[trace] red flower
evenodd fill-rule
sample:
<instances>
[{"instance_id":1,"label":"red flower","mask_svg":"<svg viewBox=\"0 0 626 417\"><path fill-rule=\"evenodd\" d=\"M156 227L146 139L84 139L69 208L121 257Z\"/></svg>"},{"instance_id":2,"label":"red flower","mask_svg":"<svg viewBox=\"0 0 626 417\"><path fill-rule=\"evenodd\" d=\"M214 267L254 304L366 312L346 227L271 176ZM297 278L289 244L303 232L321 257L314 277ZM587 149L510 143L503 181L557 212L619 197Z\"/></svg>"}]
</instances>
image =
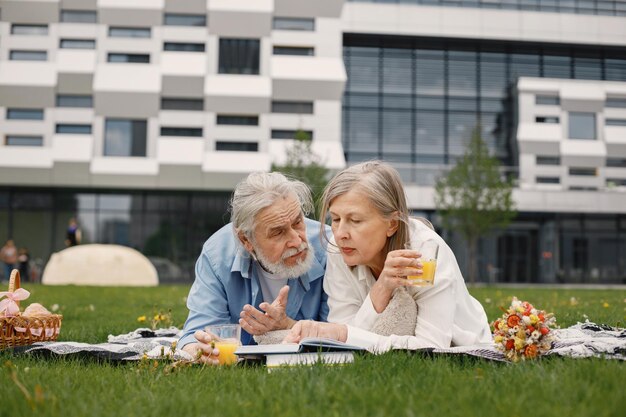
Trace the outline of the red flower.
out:
<instances>
[{"instance_id":1,"label":"red flower","mask_svg":"<svg viewBox=\"0 0 626 417\"><path fill-rule=\"evenodd\" d=\"M493 325L495 330L499 330L500 324L500 320L496 320L494 323L494 325Z\"/></svg>"},{"instance_id":2,"label":"red flower","mask_svg":"<svg viewBox=\"0 0 626 417\"><path fill-rule=\"evenodd\" d=\"M532 333L535 329L532 325L531 325L527 326L527 328L528 332Z\"/></svg>"},{"instance_id":3,"label":"red flower","mask_svg":"<svg viewBox=\"0 0 626 417\"><path fill-rule=\"evenodd\" d=\"M541 327L540 332L541 332L543 336L544 335L548 334L550 330L548 327Z\"/></svg>"},{"instance_id":4,"label":"red flower","mask_svg":"<svg viewBox=\"0 0 626 417\"><path fill-rule=\"evenodd\" d=\"M515 314L513 314L509 316L507 320L507 325L510 327L514 327L518 325L520 321L520 318Z\"/></svg>"},{"instance_id":5,"label":"red flower","mask_svg":"<svg viewBox=\"0 0 626 417\"><path fill-rule=\"evenodd\" d=\"M543 313L539 313L538 316L539 320L542 322L546 321L545 320L545 317Z\"/></svg>"},{"instance_id":6,"label":"red flower","mask_svg":"<svg viewBox=\"0 0 626 417\"><path fill-rule=\"evenodd\" d=\"M510 350L514 349L514 340L512 339L510 339L506 341L506 345L505 346L506 350Z\"/></svg>"}]
</instances>

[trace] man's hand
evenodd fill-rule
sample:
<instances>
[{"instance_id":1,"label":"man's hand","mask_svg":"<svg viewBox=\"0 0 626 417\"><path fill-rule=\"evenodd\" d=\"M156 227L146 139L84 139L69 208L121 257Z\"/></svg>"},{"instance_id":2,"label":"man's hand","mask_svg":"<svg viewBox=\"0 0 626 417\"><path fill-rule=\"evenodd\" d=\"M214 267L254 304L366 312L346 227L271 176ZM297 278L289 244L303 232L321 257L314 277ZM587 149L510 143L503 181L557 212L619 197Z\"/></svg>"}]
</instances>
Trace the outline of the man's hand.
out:
<instances>
[{"instance_id":1,"label":"man's hand","mask_svg":"<svg viewBox=\"0 0 626 417\"><path fill-rule=\"evenodd\" d=\"M303 338L308 337L328 338L344 342L347 340L347 326L342 324L329 323L306 320L301 320L296 323L282 343L299 343Z\"/></svg>"},{"instance_id":2,"label":"man's hand","mask_svg":"<svg viewBox=\"0 0 626 417\"><path fill-rule=\"evenodd\" d=\"M193 334L197 341L196 343L190 343L182 347L184 351L192 355L194 359L196 359L205 364L212 365L218 365L219 363L218 359L219 351L217 348L212 347L212 342L218 338L214 335L207 332L198 330Z\"/></svg>"},{"instance_id":3,"label":"man's hand","mask_svg":"<svg viewBox=\"0 0 626 417\"><path fill-rule=\"evenodd\" d=\"M289 329L295 324L295 320L289 318L286 314L286 309L289 289L288 285L281 288L277 297L271 305L266 302L260 304L261 311L248 304L244 306L243 310L240 314L240 318L239 322L243 329L252 335L259 335L267 333L268 331Z\"/></svg>"}]
</instances>

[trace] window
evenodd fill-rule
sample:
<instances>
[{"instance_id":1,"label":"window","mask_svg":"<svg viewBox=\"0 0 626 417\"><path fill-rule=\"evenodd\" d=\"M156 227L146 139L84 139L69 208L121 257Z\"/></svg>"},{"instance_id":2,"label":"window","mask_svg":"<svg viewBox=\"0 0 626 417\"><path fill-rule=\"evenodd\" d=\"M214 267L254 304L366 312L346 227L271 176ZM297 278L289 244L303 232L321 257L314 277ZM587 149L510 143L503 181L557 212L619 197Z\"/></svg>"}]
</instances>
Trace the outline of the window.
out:
<instances>
[{"instance_id":1,"label":"window","mask_svg":"<svg viewBox=\"0 0 626 417\"><path fill-rule=\"evenodd\" d=\"M596 139L596 120L595 113L571 112L569 114L569 139Z\"/></svg>"},{"instance_id":2,"label":"window","mask_svg":"<svg viewBox=\"0 0 626 417\"><path fill-rule=\"evenodd\" d=\"M598 190L597 187L589 186L570 186L568 189L571 191L596 191Z\"/></svg>"},{"instance_id":3,"label":"window","mask_svg":"<svg viewBox=\"0 0 626 417\"><path fill-rule=\"evenodd\" d=\"M6 114L6 119L15 120L44 120L44 113L42 109L26 109L8 108Z\"/></svg>"},{"instance_id":4,"label":"window","mask_svg":"<svg viewBox=\"0 0 626 417\"><path fill-rule=\"evenodd\" d=\"M569 168L569 175L574 176L596 176L597 174L597 169L595 168L589 168L571 167L573 168Z\"/></svg>"},{"instance_id":5,"label":"window","mask_svg":"<svg viewBox=\"0 0 626 417\"><path fill-rule=\"evenodd\" d=\"M273 46L273 55L284 55L305 56L314 56L314 48L310 47L299 47L277 46Z\"/></svg>"},{"instance_id":6,"label":"window","mask_svg":"<svg viewBox=\"0 0 626 417\"><path fill-rule=\"evenodd\" d=\"M57 95L56 100L56 106L59 107L93 108L93 99L91 95Z\"/></svg>"},{"instance_id":7,"label":"window","mask_svg":"<svg viewBox=\"0 0 626 417\"><path fill-rule=\"evenodd\" d=\"M536 177L536 183L541 184L559 184L560 182L560 178L558 177Z\"/></svg>"},{"instance_id":8,"label":"window","mask_svg":"<svg viewBox=\"0 0 626 417\"><path fill-rule=\"evenodd\" d=\"M607 98L605 105L606 107L619 108L626 108L626 98Z\"/></svg>"},{"instance_id":9,"label":"window","mask_svg":"<svg viewBox=\"0 0 626 417\"><path fill-rule=\"evenodd\" d=\"M197 52L205 52L205 45L202 43L187 43L169 42L165 42L162 50L169 51L174 51Z\"/></svg>"},{"instance_id":10,"label":"window","mask_svg":"<svg viewBox=\"0 0 626 417\"><path fill-rule=\"evenodd\" d=\"M109 37L139 38L151 38L151 28L143 28L121 27L109 27Z\"/></svg>"},{"instance_id":11,"label":"window","mask_svg":"<svg viewBox=\"0 0 626 417\"><path fill-rule=\"evenodd\" d=\"M553 116L537 116L535 119L536 123L541 123L558 124L559 122L559 117Z\"/></svg>"},{"instance_id":12,"label":"window","mask_svg":"<svg viewBox=\"0 0 626 417\"><path fill-rule=\"evenodd\" d=\"M275 17L273 21L273 29L278 30L290 30L311 31L315 31L315 20L311 18L295 18L279 17Z\"/></svg>"},{"instance_id":13,"label":"window","mask_svg":"<svg viewBox=\"0 0 626 417\"><path fill-rule=\"evenodd\" d=\"M258 143L254 142L240 142L220 141L216 141L216 151L230 151L253 152L258 152Z\"/></svg>"},{"instance_id":14,"label":"window","mask_svg":"<svg viewBox=\"0 0 626 417\"><path fill-rule=\"evenodd\" d=\"M306 135L306 139L313 140L313 131L307 130L292 130L276 129L272 129L271 134L271 139L295 139L298 132L303 132L299 135Z\"/></svg>"},{"instance_id":15,"label":"window","mask_svg":"<svg viewBox=\"0 0 626 417\"><path fill-rule=\"evenodd\" d=\"M204 111L203 99L174 98L161 98L161 109L166 110L179 110L200 111Z\"/></svg>"},{"instance_id":16,"label":"window","mask_svg":"<svg viewBox=\"0 0 626 417\"><path fill-rule=\"evenodd\" d=\"M41 25L19 24L11 24L11 34L22 35L29 35L44 36L48 35L48 25Z\"/></svg>"},{"instance_id":17,"label":"window","mask_svg":"<svg viewBox=\"0 0 626 417\"><path fill-rule=\"evenodd\" d=\"M180 14L165 13L164 18L164 25L181 26L206 26L206 15Z\"/></svg>"},{"instance_id":18,"label":"window","mask_svg":"<svg viewBox=\"0 0 626 417\"><path fill-rule=\"evenodd\" d=\"M47 51L36 51L14 50L10 51L9 59L19 61L47 61Z\"/></svg>"},{"instance_id":19,"label":"window","mask_svg":"<svg viewBox=\"0 0 626 417\"><path fill-rule=\"evenodd\" d=\"M538 105L559 105L560 103L560 99L558 96L538 95L536 97L535 104Z\"/></svg>"},{"instance_id":20,"label":"window","mask_svg":"<svg viewBox=\"0 0 626 417\"><path fill-rule=\"evenodd\" d=\"M283 113L306 114L313 114L313 102L286 101L272 101L272 113Z\"/></svg>"},{"instance_id":21,"label":"window","mask_svg":"<svg viewBox=\"0 0 626 417\"><path fill-rule=\"evenodd\" d=\"M43 136L34 136L12 135L7 135L6 138L6 146L43 146Z\"/></svg>"},{"instance_id":22,"label":"window","mask_svg":"<svg viewBox=\"0 0 626 417\"><path fill-rule=\"evenodd\" d=\"M203 133L203 129L201 128L172 127L161 127L160 134L162 136L171 136L194 137L202 137Z\"/></svg>"},{"instance_id":23,"label":"window","mask_svg":"<svg viewBox=\"0 0 626 417\"><path fill-rule=\"evenodd\" d=\"M612 158L610 157L606 159L606 166L609 167L622 167L626 168L626 158Z\"/></svg>"},{"instance_id":24,"label":"window","mask_svg":"<svg viewBox=\"0 0 626 417\"><path fill-rule=\"evenodd\" d=\"M109 53L108 56L107 61L111 63L150 63L150 54L137 54L115 53Z\"/></svg>"},{"instance_id":25,"label":"window","mask_svg":"<svg viewBox=\"0 0 626 417\"><path fill-rule=\"evenodd\" d=\"M76 10L61 10L60 15L60 21L68 23L97 23L97 15L96 11Z\"/></svg>"},{"instance_id":26,"label":"window","mask_svg":"<svg viewBox=\"0 0 626 417\"><path fill-rule=\"evenodd\" d=\"M217 115L217 125L231 125L254 126L258 126L259 119L258 116L229 115Z\"/></svg>"},{"instance_id":27,"label":"window","mask_svg":"<svg viewBox=\"0 0 626 417\"><path fill-rule=\"evenodd\" d=\"M606 183L607 187L614 186L626 186L626 179L622 178L607 178Z\"/></svg>"},{"instance_id":28,"label":"window","mask_svg":"<svg viewBox=\"0 0 626 417\"><path fill-rule=\"evenodd\" d=\"M89 39L60 39L60 48L67 49L95 49L95 40Z\"/></svg>"},{"instance_id":29,"label":"window","mask_svg":"<svg viewBox=\"0 0 626 417\"><path fill-rule=\"evenodd\" d=\"M539 165L560 165L560 157L558 156L536 156L536 164Z\"/></svg>"},{"instance_id":30,"label":"window","mask_svg":"<svg viewBox=\"0 0 626 417\"><path fill-rule=\"evenodd\" d=\"M92 134L92 126L89 124L56 124L55 133L60 134Z\"/></svg>"},{"instance_id":31,"label":"window","mask_svg":"<svg viewBox=\"0 0 626 417\"><path fill-rule=\"evenodd\" d=\"M605 124L608 126L626 126L626 119L606 119Z\"/></svg>"},{"instance_id":32,"label":"window","mask_svg":"<svg viewBox=\"0 0 626 417\"><path fill-rule=\"evenodd\" d=\"M219 45L219 74L250 74L254 75L259 74L260 48L260 41L256 39L237 39L221 38Z\"/></svg>"},{"instance_id":33,"label":"window","mask_svg":"<svg viewBox=\"0 0 626 417\"><path fill-rule=\"evenodd\" d=\"M104 156L146 156L147 124L146 120L114 119L106 119L105 124L104 151Z\"/></svg>"}]
</instances>

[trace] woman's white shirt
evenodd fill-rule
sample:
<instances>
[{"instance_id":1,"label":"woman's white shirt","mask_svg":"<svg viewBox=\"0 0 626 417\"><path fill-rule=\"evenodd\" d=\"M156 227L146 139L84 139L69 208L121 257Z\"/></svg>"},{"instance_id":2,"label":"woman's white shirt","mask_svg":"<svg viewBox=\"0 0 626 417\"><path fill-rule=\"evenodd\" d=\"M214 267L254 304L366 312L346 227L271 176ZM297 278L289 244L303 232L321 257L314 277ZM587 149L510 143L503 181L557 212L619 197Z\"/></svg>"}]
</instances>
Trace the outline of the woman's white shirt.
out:
<instances>
[{"instance_id":1,"label":"woman's white shirt","mask_svg":"<svg viewBox=\"0 0 626 417\"><path fill-rule=\"evenodd\" d=\"M417 322L414 336L381 336L370 332L380 314L374 309L369 293L376 280L367 266L348 267L336 247L330 245L324 282L324 289L328 296L329 311L328 322L348 324L348 338L347 343L378 351L384 351L395 348L414 349L430 347L443 348L493 342L485 312L481 304L469 294L455 257L451 249L439 235L423 223L411 218L410 223L411 242L415 247L425 240L432 239L438 242L440 247L439 251L435 283L432 287L408 287L418 306Z\"/></svg>"}]
</instances>

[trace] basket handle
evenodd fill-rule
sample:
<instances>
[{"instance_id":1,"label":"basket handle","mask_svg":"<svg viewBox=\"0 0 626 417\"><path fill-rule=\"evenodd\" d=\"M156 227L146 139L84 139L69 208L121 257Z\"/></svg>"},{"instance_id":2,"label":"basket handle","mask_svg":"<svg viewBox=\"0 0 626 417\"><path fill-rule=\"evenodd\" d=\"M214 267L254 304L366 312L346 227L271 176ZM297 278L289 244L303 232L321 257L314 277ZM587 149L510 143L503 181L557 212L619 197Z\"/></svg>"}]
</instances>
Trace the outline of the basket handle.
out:
<instances>
[{"instance_id":1,"label":"basket handle","mask_svg":"<svg viewBox=\"0 0 626 417\"><path fill-rule=\"evenodd\" d=\"M20 288L20 273L18 269L13 269L10 276L9 285L9 292L13 292L18 289ZM19 301L17 301L17 302L19 306Z\"/></svg>"}]
</instances>

